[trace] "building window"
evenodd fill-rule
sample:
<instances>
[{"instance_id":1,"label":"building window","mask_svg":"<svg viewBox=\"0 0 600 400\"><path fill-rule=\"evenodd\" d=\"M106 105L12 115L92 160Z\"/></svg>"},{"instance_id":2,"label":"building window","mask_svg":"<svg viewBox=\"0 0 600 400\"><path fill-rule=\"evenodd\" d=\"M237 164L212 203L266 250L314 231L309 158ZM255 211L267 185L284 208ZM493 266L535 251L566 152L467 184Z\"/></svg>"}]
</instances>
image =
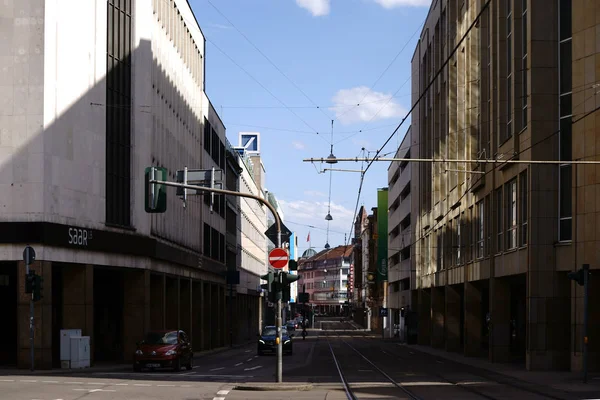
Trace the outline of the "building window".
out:
<instances>
[{"instance_id":1,"label":"building window","mask_svg":"<svg viewBox=\"0 0 600 400\"><path fill-rule=\"evenodd\" d=\"M453 246L456 250L455 255L456 253L455 265L460 265L461 263L461 247L462 243L461 238L461 220L457 216L454 221L454 222L456 229L455 244L454 242Z\"/></svg>"},{"instance_id":2,"label":"building window","mask_svg":"<svg viewBox=\"0 0 600 400\"><path fill-rule=\"evenodd\" d=\"M496 252L501 252L503 248L503 210L502 191L502 187L496 189L496 221L497 241L497 245Z\"/></svg>"},{"instance_id":3,"label":"building window","mask_svg":"<svg viewBox=\"0 0 600 400\"><path fill-rule=\"evenodd\" d=\"M506 219L507 227L506 231L507 249L513 249L517 247L517 230L518 226L517 219L517 184L516 179L514 179L507 184L506 197L506 211L507 217Z\"/></svg>"},{"instance_id":4,"label":"building window","mask_svg":"<svg viewBox=\"0 0 600 400\"><path fill-rule=\"evenodd\" d=\"M560 129L559 144L559 156L561 161L570 161L572 157L571 143L572 139L572 37L572 7L571 0L558 0L559 4L559 110L560 117L559 122ZM559 165L559 241L572 241L572 165L564 163Z\"/></svg>"},{"instance_id":5,"label":"building window","mask_svg":"<svg viewBox=\"0 0 600 400\"><path fill-rule=\"evenodd\" d=\"M521 119L522 129L526 129L527 125L528 94L528 69L527 65L528 53L528 49L527 18L527 10L528 6L527 4L528 0L521 0L522 8L522 60L521 64L522 72L521 70L522 80L522 114Z\"/></svg>"},{"instance_id":6,"label":"building window","mask_svg":"<svg viewBox=\"0 0 600 400\"><path fill-rule=\"evenodd\" d=\"M211 130L212 128L210 123L205 117L204 119L204 143L203 143L205 151L209 154L211 154Z\"/></svg>"},{"instance_id":7,"label":"building window","mask_svg":"<svg viewBox=\"0 0 600 400\"><path fill-rule=\"evenodd\" d=\"M492 242L492 225L491 208L492 196L488 195L485 199L485 215L484 220L485 224L484 229L487 237L485 245L485 255L489 256L491 252Z\"/></svg>"},{"instance_id":8,"label":"building window","mask_svg":"<svg viewBox=\"0 0 600 400\"><path fill-rule=\"evenodd\" d=\"M441 229L437 231L437 247L436 272L439 271L443 270L443 229Z\"/></svg>"},{"instance_id":9,"label":"building window","mask_svg":"<svg viewBox=\"0 0 600 400\"><path fill-rule=\"evenodd\" d=\"M477 229L476 234L477 235L476 252L477 258L484 258L484 241L485 243L484 228L485 221L484 217L485 209L483 200L482 200L476 204L476 208L477 212L476 229Z\"/></svg>"},{"instance_id":10,"label":"building window","mask_svg":"<svg viewBox=\"0 0 600 400\"><path fill-rule=\"evenodd\" d=\"M519 182L520 184L520 223L521 227L520 238L520 245L523 246L527 244L528 228L528 178L527 171L525 171L520 174Z\"/></svg>"},{"instance_id":11,"label":"building window","mask_svg":"<svg viewBox=\"0 0 600 400\"><path fill-rule=\"evenodd\" d=\"M130 185L131 175L131 24L132 0L108 0L107 5L107 67L106 90L106 201L105 211L107 223L127 227L131 226L131 190Z\"/></svg>"},{"instance_id":12,"label":"building window","mask_svg":"<svg viewBox=\"0 0 600 400\"><path fill-rule=\"evenodd\" d=\"M507 7L506 26L506 44L507 66L506 91L507 97L507 106L506 135L503 140L507 140L512 136L513 128L513 107L512 98L513 94L512 90L513 86L513 67L512 34L512 9L511 4L512 0L506 0Z\"/></svg>"}]
</instances>

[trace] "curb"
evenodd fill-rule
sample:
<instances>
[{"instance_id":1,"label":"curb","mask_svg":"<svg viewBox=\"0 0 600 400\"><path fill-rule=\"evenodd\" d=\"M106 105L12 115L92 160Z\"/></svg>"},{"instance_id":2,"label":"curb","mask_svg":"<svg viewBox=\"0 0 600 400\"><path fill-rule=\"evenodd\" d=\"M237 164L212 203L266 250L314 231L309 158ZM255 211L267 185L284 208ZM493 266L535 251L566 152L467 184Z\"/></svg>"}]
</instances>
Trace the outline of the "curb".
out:
<instances>
[{"instance_id":1,"label":"curb","mask_svg":"<svg viewBox=\"0 0 600 400\"><path fill-rule=\"evenodd\" d=\"M304 384L294 384L276 383L271 384L246 384L238 385L234 386L233 390L248 391L309 391L313 389L313 385L308 383Z\"/></svg>"}]
</instances>

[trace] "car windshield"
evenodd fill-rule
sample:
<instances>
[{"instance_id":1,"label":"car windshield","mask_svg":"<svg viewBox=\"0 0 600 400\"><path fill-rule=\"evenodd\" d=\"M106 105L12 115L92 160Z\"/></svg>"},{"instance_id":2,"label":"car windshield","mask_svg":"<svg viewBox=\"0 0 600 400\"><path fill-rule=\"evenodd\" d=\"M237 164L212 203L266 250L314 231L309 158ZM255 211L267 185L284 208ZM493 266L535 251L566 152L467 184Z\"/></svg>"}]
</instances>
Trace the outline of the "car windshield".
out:
<instances>
[{"instance_id":1,"label":"car windshield","mask_svg":"<svg viewBox=\"0 0 600 400\"><path fill-rule=\"evenodd\" d=\"M160 332L150 332L145 336L144 341L145 344L153 345L157 345L168 344L173 345L178 343L177 332L166 332L168 333Z\"/></svg>"},{"instance_id":2,"label":"car windshield","mask_svg":"<svg viewBox=\"0 0 600 400\"><path fill-rule=\"evenodd\" d=\"M274 327L263 328L262 336L276 336L277 334L276 328ZM288 333L287 334L287 329L284 327L282 327L282 336L286 336Z\"/></svg>"}]
</instances>

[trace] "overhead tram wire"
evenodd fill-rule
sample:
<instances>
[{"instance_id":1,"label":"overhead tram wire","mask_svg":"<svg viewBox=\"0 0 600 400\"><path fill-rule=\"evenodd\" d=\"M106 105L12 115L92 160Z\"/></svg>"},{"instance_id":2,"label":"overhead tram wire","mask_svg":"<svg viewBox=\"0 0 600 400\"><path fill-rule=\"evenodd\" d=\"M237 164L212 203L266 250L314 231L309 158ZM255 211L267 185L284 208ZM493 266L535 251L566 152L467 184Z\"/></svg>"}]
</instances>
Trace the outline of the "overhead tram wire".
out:
<instances>
[{"instance_id":1,"label":"overhead tram wire","mask_svg":"<svg viewBox=\"0 0 600 400\"><path fill-rule=\"evenodd\" d=\"M408 246L412 247L425 237L435 230L440 222L445 220L452 211L455 211L452 208L448 207L448 209L440 219L435 221L427 231L421 234L421 236L412 241ZM551 138L559 134L562 130L558 129L547 136L539 140L515 154L516 157ZM481 178L473 181L473 182L464 192L456 202L460 204L464 198L478 182ZM582 116L572 121L572 126L588 116L600 110L600 105L592 110L586 113ZM484 177L495 172L501 165L494 165L490 170L479 176ZM567 164L570 162L564 159L561 163ZM600 161L592 161L597 164L600 163ZM469 171L465 170L464 172L468 173ZM589 100L593 95L588 98ZM587 99L582 102L583 104Z\"/></svg>"},{"instance_id":2,"label":"overhead tram wire","mask_svg":"<svg viewBox=\"0 0 600 400\"><path fill-rule=\"evenodd\" d=\"M366 92L362 98L357 104L358 107L362 104L367 104L372 102L362 103L367 96L374 88L395 62L400 55L405 49L412 40L414 36L418 34L424 25L424 22L417 27L417 29L411 36L399 51L388 65L371 86L368 92ZM350 109L340 115L335 118L339 119L350 111ZM395 95L398 91L394 95L387 100L386 105L391 99L395 97Z\"/></svg>"},{"instance_id":3,"label":"overhead tram wire","mask_svg":"<svg viewBox=\"0 0 600 400\"><path fill-rule=\"evenodd\" d=\"M258 52L287 80L310 102L318 109L329 119L331 119L331 115L328 114L319 106L287 75L262 51L239 29L237 27L230 19L213 4L211 0L207 0L210 5L242 36L254 49Z\"/></svg>"},{"instance_id":4,"label":"overhead tram wire","mask_svg":"<svg viewBox=\"0 0 600 400\"><path fill-rule=\"evenodd\" d=\"M364 180L364 176L372 164L377 158L379 154L391 140L424 97L428 93L430 88L444 70L450 61L458 50L473 28L479 21L483 13L488 7L492 0L487 0L481 9L459 41L454 47L452 51L425 88L405 116L384 143L377 151L373 159L369 162L361 175L356 205L353 218L351 224L350 234L351 234L358 209L359 200Z\"/></svg>"}]
</instances>

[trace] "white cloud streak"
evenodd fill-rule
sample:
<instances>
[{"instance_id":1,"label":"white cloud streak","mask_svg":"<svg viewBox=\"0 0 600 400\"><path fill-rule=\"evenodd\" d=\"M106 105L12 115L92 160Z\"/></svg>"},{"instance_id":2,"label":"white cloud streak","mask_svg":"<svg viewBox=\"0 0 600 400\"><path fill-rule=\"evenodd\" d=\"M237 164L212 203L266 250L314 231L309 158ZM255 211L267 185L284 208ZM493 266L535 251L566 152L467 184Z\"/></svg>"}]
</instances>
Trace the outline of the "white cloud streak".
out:
<instances>
[{"instance_id":1,"label":"white cloud streak","mask_svg":"<svg viewBox=\"0 0 600 400\"><path fill-rule=\"evenodd\" d=\"M397 118L405 115L407 111L393 99L391 94L374 91L365 86L360 86L349 89L341 89L333 96L332 101L334 106L329 109L335 113L337 118L342 124L350 124L358 122L364 122L373 121L390 118ZM347 106L355 106L350 108Z\"/></svg>"},{"instance_id":2,"label":"white cloud streak","mask_svg":"<svg viewBox=\"0 0 600 400\"><path fill-rule=\"evenodd\" d=\"M296 4L300 7L305 9L309 11L314 17L323 16L329 14L330 10L330 0L296 0Z\"/></svg>"},{"instance_id":3,"label":"white cloud streak","mask_svg":"<svg viewBox=\"0 0 600 400\"><path fill-rule=\"evenodd\" d=\"M285 216L291 220L312 225L326 227L327 221L325 220L328 210L328 203L327 201L283 200L278 200L282 207ZM354 211L343 206L332 202L331 205L331 214L333 219L330 223L331 230L345 231L348 229L354 215Z\"/></svg>"},{"instance_id":4,"label":"white cloud streak","mask_svg":"<svg viewBox=\"0 0 600 400\"><path fill-rule=\"evenodd\" d=\"M306 148L305 144L303 142L297 141L293 141L292 144L295 149L302 150Z\"/></svg>"}]
</instances>

